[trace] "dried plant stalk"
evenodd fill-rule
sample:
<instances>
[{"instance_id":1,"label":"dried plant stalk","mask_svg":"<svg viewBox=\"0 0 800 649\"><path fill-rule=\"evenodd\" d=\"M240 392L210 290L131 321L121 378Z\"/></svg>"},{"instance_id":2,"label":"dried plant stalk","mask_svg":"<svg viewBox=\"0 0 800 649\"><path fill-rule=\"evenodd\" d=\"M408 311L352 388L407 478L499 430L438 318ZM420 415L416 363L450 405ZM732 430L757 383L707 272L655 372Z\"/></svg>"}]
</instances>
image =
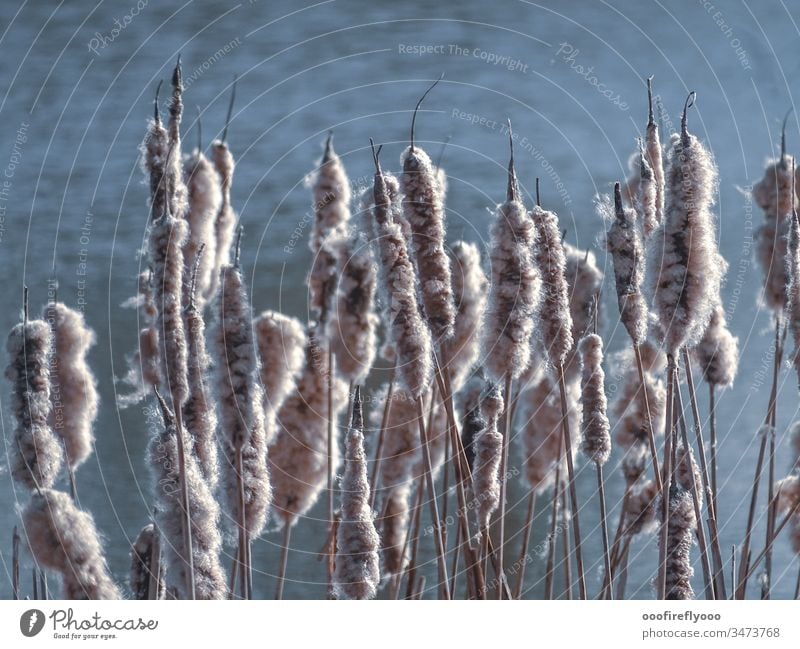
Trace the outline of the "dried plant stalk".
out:
<instances>
[{"instance_id":1,"label":"dried plant stalk","mask_svg":"<svg viewBox=\"0 0 800 649\"><path fill-rule=\"evenodd\" d=\"M691 579L694 573L691 563L691 550L694 531L697 523L691 493L679 486L673 486L670 493L667 541L665 552L667 565L666 576L666 600L685 600L694 599L694 592L691 585Z\"/></svg>"},{"instance_id":2,"label":"dried plant stalk","mask_svg":"<svg viewBox=\"0 0 800 649\"><path fill-rule=\"evenodd\" d=\"M727 326L724 309L718 303L712 314L708 325L702 339L693 349L693 353L699 365L703 375L703 379L710 385L718 387L727 387L732 385L736 375L739 357L738 338L732 335Z\"/></svg>"},{"instance_id":3,"label":"dried plant stalk","mask_svg":"<svg viewBox=\"0 0 800 649\"><path fill-rule=\"evenodd\" d=\"M583 422L582 427L582 450L588 459L600 465L605 464L609 457L611 450L610 426L607 414L607 399L605 393L605 375L602 368L603 356L603 342L598 334L590 334L581 339L579 346L583 363L583 374L581 388L581 398Z\"/></svg>"},{"instance_id":4,"label":"dried plant stalk","mask_svg":"<svg viewBox=\"0 0 800 649\"><path fill-rule=\"evenodd\" d=\"M499 430L499 421L505 409L502 391L499 386L494 385L482 396L480 410L485 425L474 441L474 452L473 489L477 498L477 515L479 528L486 534L493 513L500 506L500 468L502 456L503 437Z\"/></svg>"},{"instance_id":5,"label":"dried plant stalk","mask_svg":"<svg viewBox=\"0 0 800 649\"><path fill-rule=\"evenodd\" d=\"M34 493L22 513L22 517L32 555L39 566L60 572L63 582L63 598L71 600L98 600L121 599L121 594L109 573L97 530L91 515L78 509L71 498L65 493L46 488Z\"/></svg>"}]
</instances>

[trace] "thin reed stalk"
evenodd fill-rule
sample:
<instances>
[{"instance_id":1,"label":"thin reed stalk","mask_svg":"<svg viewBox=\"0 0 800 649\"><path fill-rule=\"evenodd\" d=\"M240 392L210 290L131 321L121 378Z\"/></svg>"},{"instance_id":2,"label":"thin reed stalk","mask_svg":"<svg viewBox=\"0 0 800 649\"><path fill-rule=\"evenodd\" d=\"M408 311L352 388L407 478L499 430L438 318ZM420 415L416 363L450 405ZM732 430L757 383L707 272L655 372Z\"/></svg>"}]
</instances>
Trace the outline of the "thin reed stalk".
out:
<instances>
[{"instance_id":1,"label":"thin reed stalk","mask_svg":"<svg viewBox=\"0 0 800 649\"><path fill-rule=\"evenodd\" d=\"M513 592L513 599L520 599L522 594L526 570L531 531L533 526L533 521L536 502L536 491L531 489L529 494L525 521L522 530L522 538L519 557L517 562L518 570L517 578Z\"/></svg>"}]
</instances>

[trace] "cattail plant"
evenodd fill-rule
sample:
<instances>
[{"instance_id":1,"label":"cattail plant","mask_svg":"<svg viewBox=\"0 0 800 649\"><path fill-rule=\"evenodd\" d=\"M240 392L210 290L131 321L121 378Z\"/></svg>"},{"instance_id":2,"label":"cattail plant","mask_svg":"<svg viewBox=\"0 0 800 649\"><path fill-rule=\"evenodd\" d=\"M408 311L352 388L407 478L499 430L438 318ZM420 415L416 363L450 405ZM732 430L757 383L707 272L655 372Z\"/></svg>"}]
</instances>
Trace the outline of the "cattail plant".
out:
<instances>
[{"instance_id":1,"label":"cattail plant","mask_svg":"<svg viewBox=\"0 0 800 649\"><path fill-rule=\"evenodd\" d=\"M220 412L220 431L223 456L223 479L228 511L232 517L238 534L238 565L240 572L242 596L251 597L249 548L251 541L263 531L272 497L269 474L266 462L266 433L264 425L263 394L258 378L258 361L251 323L251 311L239 263L238 241L233 265L223 266L215 309L217 320L214 334L215 386Z\"/></svg>"},{"instance_id":2,"label":"cattail plant","mask_svg":"<svg viewBox=\"0 0 800 649\"><path fill-rule=\"evenodd\" d=\"M312 191L312 199L315 218L309 241L309 246L314 257L308 279L310 295L310 306L316 313L319 320L324 324L328 322L337 283L337 274L342 264L348 224L350 219L349 203L351 198L350 185L341 160L332 148L332 135L329 134L325 144L325 149L317 171L308 178L307 182Z\"/></svg>"},{"instance_id":3,"label":"cattail plant","mask_svg":"<svg viewBox=\"0 0 800 649\"><path fill-rule=\"evenodd\" d=\"M57 571L61 575L63 583L63 598L71 600L100 600L121 599L121 594L109 573L98 533L91 515L78 509L71 498L65 493L47 488L42 488L33 494L21 514L31 553L39 566Z\"/></svg>"},{"instance_id":4,"label":"cattail plant","mask_svg":"<svg viewBox=\"0 0 800 649\"><path fill-rule=\"evenodd\" d=\"M216 411L208 382L208 373L212 362L206 348L205 322L201 306L197 303L199 271L205 257L205 244L200 244L196 254L184 316L188 350L187 371L189 395L183 407L183 420L191 442L191 450L197 459L202 475L212 493L216 490L219 477L218 455L216 434L218 422Z\"/></svg>"},{"instance_id":5,"label":"cattail plant","mask_svg":"<svg viewBox=\"0 0 800 649\"><path fill-rule=\"evenodd\" d=\"M572 327L573 347L567 357L565 364L565 374L568 381L579 380L581 373L581 366L578 342L586 332L593 330L596 322L599 329L603 320L602 303L599 298L605 274L598 266L595 254L589 250L581 250L565 242L563 245L566 258L566 270L565 274L569 287L569 299Z\"/></svg>"},{"instance_id":6,"label":"cattail plant","mask_svg":"<svg viewBox=\"0 0 800 649\"><path fill-rule=\"evenodd\" d=\"M798 378L798 386L800 386L800 223L796 208L792 207L790 228L789 233L786 267L788 282L786 286L787 296L787 326L791 331L794 344L793 361Z\"/></svg>"},{"instance_id":7,"label":"cattail plant","mask_svg":"<svg viewBox=\"0 0 800 649\"><path fill-rule=\"evenodd\" d=\"M132 388L132 392L119 396L118 401L120 407L125 408L138 403L147 396L152 393L152 389L159 386L161 380L160 371L158 332L156 325L157 310L153 296L153 277L152 268L139 274L138 278L137 295L125 301L122 306L126 308L135 308L139 310L140 317L145 324L139 331L137 351L127 359L128 370L122 380L125 385Z\"/></svg>"},{"instance_id":8,"label":"cattail plant","mask_svg":"<svg viewBox=\"0 0 800 649\"><path fill-rule=\"evenodd\" d=\"M595 464L597 474L598 494L600 509L601 533L603 544L607 586L606 597L611 599L611 587L613 580L609 546L603 473L602 468L609 458L611 449L610 425L607 414L607 399L605 393L605 375L602 367L603 357L603 341L599 335L593 333L585 336L580 340L579 348L582 359L583 371L581 386L582 426L582 449L587 458Z\"/></svg>"},{"instance_id":9,"label":"cattail plant","mask_svg":"<svg viewBox=\"0 0 800 649\"><path fill-rule=\"evenodd\" d=\"M265 418L268 442L271 442L276 432L276 414L294 388L303 368L307 343L305 331L299 320L274 311L264 311L252 322L258 354L261 385L263 389Z\"/></svg>"},{"instance_id":10,"label":"cattail plant","mask_svg":"<svg viewBox=\"0 0 800 649\"><path fill-rule=\"evenodd\" d=\"M162 83L160 81L156 89L154 101L154 117L148 121L145 137L140 147L142 170L149 180L151 218L155 219L168 211L168 184L166 178L166 170L171 154L169 134L160 118L159 105L159 94Z\"/></svg>"},{"instance_id":11,"label":"cattail plant","mask_svg":"<svg viewBox=\"0 0 800 649\"><path fill-rule=\"evenodd\" d=\"M168 134L169 150L167 157L165 172L165 178L167 194L168 211L177 218L185 219L188 211L188 193L183 176L180 129L183 112L183 90L180 54L171 78L172 92L169 104L169 118L167 130Z\"/></svg>"},{"instance_id":12,"label":"cattail plant","mask_svg":"<svg viewBox=\"0 0 800 649\"><path fill-rule=\"evenodd\" d=\"M378 317L375 312L374 305L377 277L377 269L368 243L359 237L352 237L344 249L345 253L334 307L328 327L328 335L335 360L337 373L352 384L363 383L371 369L376 353L376 332Z\"/></svg>"},{"instance_id":13,"label":"cattail plant","mask_svg":"<svg viewBox=\"0 0 800 649\"><path fill-rule=\"evenodd\" d=\"M794 174L793 160L786 152L785 130L788 112L782 128L780 157L767 161L762 179L753 186L752 196L756 204L763 210L765 222L754 232L755 246L755 254L764 274L764 300L767 306L778 315L786 307L787 297L786 288L791 279L784 261L787 256L787 247L793 211L797 204L796 192L793 188Z\"/></svg>"},{"instance_id":14,"label":"cattail plant","mask_svg":"<svg viewBox=\"0 0 800 649\"><path fill-rule=\"evenodd\" d=\"M197 265L195 284L194 300L198 309L202 311L213 281L215 268L217 239L215 230L216 222L222 203L222 185L220 175L203 151L199 115L197 120L198 138L198 145L184 161L184 172L186 179L188 194L188 208L186 216L189 226L189 235L183 250L186 276L190 275ZM188 283L185 287L184 303L189 303L189 287ZM201 246L205 247L203 254L198 256Z\"/></svg>"},{"instance_id":15,"label":"cattail plant","mask_svg":"<svg viewBox=\"0 0 800 649\"><path fill-rule=\"evenodd\" d=\"M490 256L491 268L491 282L484 326L482 333L482 350L485 371L489 380L502 383L506 409L502 432L504 440L500 470L501 492L500 496L498 565L502 566L504 535L506 472L510 426L511 383L518 379L528 367L531 359L531 341L534 325L534 317L540 301L541 279L533 258L535 234L534 225L521 201L514 163L512 134L509 127L510 152L506 200L496 208L494 221L491 228Z\"/></svg>"},{"instance_id":16,"label":"cattail plant","mask_svg":"<svg viewBox=\"0 0 800 649\"><path fill-rule=\"evenodd\" d=\"M640 222L644 239L648 239L659 223L657 203L660 197L654 171L649 162L648 156L643 147L644 146L640 141L640 181L635 204L639 222Z\"/></svg>"},{"instance_id":17,"label":"cattail plant","mask_svg":"<svg viewBox=\"0 0 800 649\"><path fill-rule=\"evenodd\" d=\"M538 203L530 213L537 230L534 252L535 261L542 279L542 302L538 316L543 347L550 363L555 369L561 397L563 431L570 502L572 510L572 524L580 599L587 599L582 556L578 503L573 462L571 432L569 428L567 388L564 372L564 363L573 344L571 318L566 277L566 260L556 213L544 210Z\"/></svg>"},{"instance_id":18,"label":"cattail plant","mask_svg":"<svg viewBox=\"0 0 800 649\"><path fill-rule=\"evenodd\" d=\"M93 438L92 428L98 411L98 396L95 376L87 364L86 355L95 342L95 333L86 324L82 313L74 310L59 302L51 302L44 308L43 317L51 327L53 344L50 379L50 398L51 402L50 425L63 442L73 495L75 495L74 470L84 462L92 452Z\"/></svg>"},{"instance_id":19,"label":"cattail plant","mask_svg":"<svg viewBox=\"0 0 800 649\"><path fill-rule=\"evenodd\" d=\"M440 343L452 338L456 313L452 290L450 260L445 249L445 228L444 193L442 184L437 176L437 171L427 153L415 143L415 122L418 110L426 96L438 82L438 79L421 97L414 111L411 127L410 145L401 157L403 169L401 184L403 195L402 205L405 216L411 228L411 239L414 260L419 279L420 292L426 318L435 342Z\"/></svg>"},{"instance_id":20,"label":"cattail plant","mask_svg":"<svg viewBox=\"0 0 800 649\"><path fill-rule=\"evenodd\" d=\"M665 598L671 600L687 600L694 599L694 592L691 585L691 579L694 573L691 563L691 554L692 540L697 523L691 493L680 486L674 485L671 490L669 504L668 530L664 552L667 566L665 587L666 593Z\"/></svg>"},{"instance_id":21,"label":"cattail plant","mask_svg":"<svg viewBox=\"0 0 800 649\"><path fill-rule=\"evenodd\" d=\"M227 142L227 134L232 114L235 99L236 85L236 78L234 77L224 130L220 139L215 139L211 144L211 157L215 169L219 176L221 184L221 201L219 209L214 221L214 261L210 278L210 283L203 295L204 299L208 301L215 297L220 285L220 275L222 268L230 264L230 254L236 231L236 226L238 218L232 206L231 197L231 189L235 167L235 162Z\"/></svg>"},{"instance_id":22,"label":"cattail plant","mask_svg":"<svg viewBox=\"0 0 800 649\"><path fill-rule=\"evenodd\" d=\"M338 599L371 599L375 596L379 580L379 555L380 540L376 531L370 506L370 496L364 447L363 418L360 390L357 386L354 397L352 422L345 440L344 474L342 481L341 519L337 529L336 571L334 581L334 593Z\"/></svg>"},{"instance_id":23,"label":"cattail plant","mask_svg":"<svg viewBox=\"0 0 800 649\"><path fill-rule=\"evenodd\" d=\"M9 334L6 345L9 361L5 374L11 386L11 410L15 421L13 441L9 452L12 478L19 484L29 490L47 489L53 486L59 474L63 460L62 445L49 423L51 406L50 369L50 357L52 342L52 334L49 325L44 320L27 320L27 287L24 296L23 321L13 327Z\"/></svg>"},{"instance_id":24,"label":"cattail plant","mask_svg":"<svg viewBox=\"0 0 800 649\"><path fill-rule=\"evenodd\" d=\"M442 344L443 361L451 375L453 393L457 394L465 384L480 355L480 333L487 301L488 280L481 267L480 251L476 245L462 241L456 241L450 250L451 258L453 292L457 313L454 325L453 337Z\"/></svg>"},{"instance_id":25,"label":"cattail plant","mask_svg":"<svg viewBox=\"0 0 800 649\"><path fill-rule=\"evenodd\" d=\"M179 457L179 437L183 437L183 447L188 450L192 443L164 399L157 393L163 424L151 438L148 449L149 463L156 489L156 522L165 539L166 584L168 588L175 588L184 597L190 597L186 584L192 583L196 599L224 599L227 593L223 569L220 563L221 537L218 525L219 507L203 477L198 461L192 453L185 453L184 458ZM186 519L190 521L191 548L194 555L191 562L182 556ZM180 481L186 481L190 516L184 516ZM185 570L193 570L193 574L187 578ZM178 467L182 467L182 477L178 476Z\"/></svg>"},{"instance_id":26,"label":"cattail plant","mask_svg":"<svg viewBox=\"0 0 800 649\"><path fill-rule=\"evenodd\" d=\"M160 541L157 529L153 523L149 523L142 528L131 547L131 565L129 575L129 586L135 600L159 599L164 599L166 588L161 568Z\"/></svg>"},{"instance_id":27,"label":"cattail plant","mask_svg":"<svg viewBox=\"0 0 800 649\"><path fill-rule=\"evenodd\" d=\"M650 212L651 198L643 201L643 192L639 193L639 207L642 211L642 219L645 237L649 237L653 230L663 218L665 178L661 142L658 125L653 117L652 76L647 79L648 107L648 120L646 128L644 147L644 155L640 163L640 173L643 180L647 175L644 165L649 166L652 176L652 182L649 186L646 193L654 198L652 205L654 211ZM647 210L643 209L646 202L648 206Z\"/></svg>"}]
</instances>

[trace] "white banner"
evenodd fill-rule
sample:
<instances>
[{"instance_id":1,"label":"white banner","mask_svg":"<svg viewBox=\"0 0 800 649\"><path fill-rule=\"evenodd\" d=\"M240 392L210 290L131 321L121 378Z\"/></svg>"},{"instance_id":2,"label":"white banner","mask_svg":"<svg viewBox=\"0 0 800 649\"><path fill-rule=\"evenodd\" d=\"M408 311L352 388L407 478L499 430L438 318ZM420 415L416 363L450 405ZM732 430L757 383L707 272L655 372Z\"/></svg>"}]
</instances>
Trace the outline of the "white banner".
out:
<instances>
[{"instance_id":1,"label":"white banner","mask_svg":"<svg viewBox=\"0 0 800 649\"><path fill-rule=\"evenodd\" d=\"M242 602L68 602L39 600L0 602L0 646L5 648L97 646L122 647L184 647L233 649L236 642L257 642L259 646L332 649L374 646L380 649L443 646L497 647L500 643L521 646L612 646L618 648L653 646L713 647L798 647L800 607L796 601L696 602L550 602L538 601L486 602L332 602L328 601Z\"/></svg>"}]
</instances>

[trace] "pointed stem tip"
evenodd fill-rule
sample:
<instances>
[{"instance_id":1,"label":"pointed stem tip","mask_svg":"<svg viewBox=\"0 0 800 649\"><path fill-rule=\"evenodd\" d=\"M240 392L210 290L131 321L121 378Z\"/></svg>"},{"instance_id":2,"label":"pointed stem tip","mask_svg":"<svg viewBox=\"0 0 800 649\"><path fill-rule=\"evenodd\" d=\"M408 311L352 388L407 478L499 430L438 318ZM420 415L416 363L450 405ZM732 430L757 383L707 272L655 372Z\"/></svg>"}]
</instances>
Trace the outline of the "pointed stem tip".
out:
<instances>
[{"instance_id":1,"label":"pointed stem tip","mask_svg":"<svg viewBox=\"0 0 800 649\"><path fill-rule=\"evenodd\" d=\"M182 91L182 75L181 60L181 56L179 53L177 60L176 65L173 72L172 79L172 84L174 89L178 91Z\"/></svg>"},{"instance_id":2,"label":"pointed stem tip","mask_svg":"<svg viewBox=\"0 0 800 649\"><path fill-rule=\"evenodd\" d=\"M353 407L351 428L359 431L363 430L363 413L361 393L361 386L356 384L353 399Z\"/></svg>"},{"instance_id":3,"label":"pointed stem tip","mask_svg":"<svg viewBox=\"0 0 800 649\"><path fill-rule=\"evenodd\" d=\"M413 113L411 126L410 141L410 151L414 152L415 124L417 113L421 105L428 94L444 77L444 73L441 73L440 77L426 90L417 103Z\"/></svg>"},{"instance_id":4,"label":"pointed stem tip","mask_svg":"<svg viewBox=\"0 0 800 649\"><path fill-rule=\"evenodd\" d=\"M224 143L227 141L227 134L230 123L231 118L236 94L236 88L238 79L238 75L234 75L232 84L231 95L227 112L224 129L222 135L221 141Z\"/></svg>"},{"instance_id":5,"label":"pointed stem tip","mask_svg":"<svg viewBox=\"0 0 800 649\"><path fill-rule=\"evenodd\" d=\"M160 123L160 119L159 106L158 106L160 90L163 83L163 79L158 82L155 94L154 101L154 121L158 124Z\"/></svg>"},{"instance_id":6,"label":"pointed stem tip","mask_svg":"<svg viewBox=\"0 0 800 649\"><path fill-rule=\"evenodd\" d=\"M652 82L654 75L652 75L647 78L648 111L648 126L655 125L653 106Z\"/></svg>"},{"instance_id":7,"label":"pointed stem tip","mask_svg":"<svg viewBox=\"0 0 800 649\"><path fill-rule=\"evenodd\" d=\"M240 261L241 243L243 232L243 225L239 225L237 229L237 235L235 245L234 268L239 269L240 265Z\"/></svg>"},{"instance_id":8,"label":"pointed stem tip","mask_svg":"<svg viewBox=\"0 0 800 649\"><path fill-rule=\"evenodd\" d=\"M789 116L790 116L794 109L792 106L787 111L784 118L782 123L781 136L781 159L785 158L786 152L786 128Z\"/></svg>"},{"instance_id":9,"label":"pointed stem tip","mask_svg":"<svg viewBox=\"0 0 800 649\"><path fill-rule=\"evenodd\" d=\"M507 119L509 138L510 158L509 156L508 171L507 202L517 201L519 198L519 192L517 179L515 170L514 159L513 134L511 120Z\"/></svg>"},{"instance_id":10,"label":"pointed stem tip","mask_svg":"<svg viewBox=\"0 0 800 649\"><path fill-rule=\"evenodd\" d=\"M687 117L688 109L694 105L696 98L696 92L691 90L686 99L683 111L681 118L681 127L682 137L684 138L688 137L687 121Z\"/></svg>"},{"instance_id":11,"label":"pointed stem tip","mask_svg":"<svg viewBox=\"0 0 800 649\"><path fill-rule=\"evenodd\" d=\"M329 162L332 156L333 151L332 146L333 131L329 130L326 138L324 146L324 151L322 160L322 164Z\"/></svg>"},{"instance_id":12,"label":"pointed stem tip","mask_svg":"<svg viewBox=\"0 0 800 649\"><path fill-rule=\"evenodd\" d=\"M202 152L203 148L202 143L202 129L201 116L202 112L199 106L196 106L197 118L197 138L198 136L197 144L198 152Z\"/></svg>"},{"instance_id":13,"label":"pointed stem tip","mask_svg":"<svg viewBox=\"0 0 800 649\"><path fill-rule=\"evenodd\" d=\"M614 185L614 199L615 213L617 218L621 220L624 219L624 212L622 204L621 189L620 183L616 182Z\"/></svg>"},{"instance_id":14,"label":"pointed stem tip","mask_svg":"<svg viewBox=\"0 0 800 649\"><path fill-rule=\"evenodd\" d=\"M372 155L376 170L376 174L382 174L379 158L382 147L382 144L376 148L373 139L369 138Z\"/></svg>"},{"instance_id":15,"label":"pointed stem tip","mask_svg":"<svg viewBox=\"0 0 800 649\"><path fill-rule=\"evenodd\" d=\"M536 205L540 207L541 207L540 194L540 181L539 177L536 177L535 182L535 183Z\"/></svg>"}]
</instances>

